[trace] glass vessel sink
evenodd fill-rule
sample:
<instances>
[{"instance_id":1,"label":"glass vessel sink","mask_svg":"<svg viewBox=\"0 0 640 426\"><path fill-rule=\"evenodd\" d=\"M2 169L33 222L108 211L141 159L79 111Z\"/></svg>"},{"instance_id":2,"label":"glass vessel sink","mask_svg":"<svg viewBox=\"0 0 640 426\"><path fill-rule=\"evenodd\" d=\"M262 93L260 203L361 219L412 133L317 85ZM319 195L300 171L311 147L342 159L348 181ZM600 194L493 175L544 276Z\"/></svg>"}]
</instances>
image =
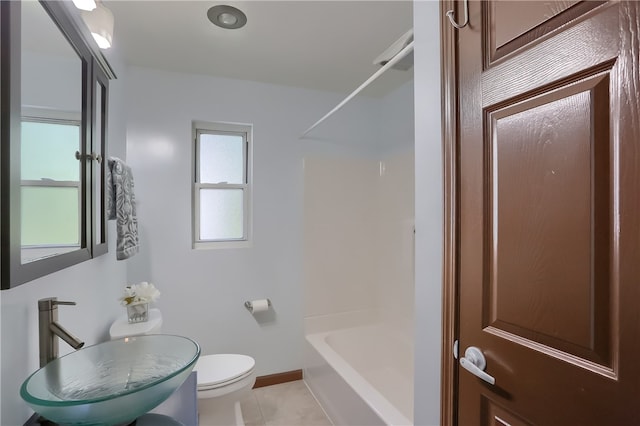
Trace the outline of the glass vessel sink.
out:
<instances>
[{"instance_id":1,"label":"glass vessel sink","mask_svg":"<svg viewBox=\"0 0 640 426\"><path fill-rule=\"evenodd\" d=\"M200 348L197 343L185 337L170 335L144 335L105 342L79 350L57 359L38 370L25 380L19 394L34 411L50 421L65 425L113 425L128 424L166 400L186 379L192 370L200 354Z\"/></svg>"}]
</instances>

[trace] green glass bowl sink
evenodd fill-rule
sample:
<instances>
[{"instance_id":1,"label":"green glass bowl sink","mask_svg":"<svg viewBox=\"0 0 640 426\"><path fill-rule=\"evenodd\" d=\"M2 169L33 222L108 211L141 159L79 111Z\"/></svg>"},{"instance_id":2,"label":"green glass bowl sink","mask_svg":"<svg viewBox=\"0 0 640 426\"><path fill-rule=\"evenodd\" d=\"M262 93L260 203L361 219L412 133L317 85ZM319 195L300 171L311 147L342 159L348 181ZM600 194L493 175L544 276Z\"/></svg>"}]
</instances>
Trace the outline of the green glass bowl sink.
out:
<instances>
[{"instance_id":1,"label":"green glass bowl sink","mask_svg":"<svg viewBox=\"0 0 640 426\"><path fill-rule=\"evenodd\" d=\"M62 425L113 425L128 424L166 400L189 376L200 354L200 348L197 343L185 337L170 335L146 335L110 341L87 347L57 359L38 370L25 380L20 390L20 395L35 412L49 420Z\"/></svg>"}]
</instances>

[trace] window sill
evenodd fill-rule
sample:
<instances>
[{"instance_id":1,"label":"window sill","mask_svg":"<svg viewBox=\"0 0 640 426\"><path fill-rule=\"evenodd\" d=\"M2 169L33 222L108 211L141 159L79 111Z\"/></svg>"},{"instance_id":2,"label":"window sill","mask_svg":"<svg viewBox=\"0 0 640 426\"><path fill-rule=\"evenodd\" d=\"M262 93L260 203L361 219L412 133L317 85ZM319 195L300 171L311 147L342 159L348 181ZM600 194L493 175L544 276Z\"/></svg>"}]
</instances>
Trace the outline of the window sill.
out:
<instances>
[{"instance_id":1,"label":"window sill","mask_svg":"<svg viewBox=\"0 0 640 426\"><path fill-rule=\"evenodd\" d=\"M252 248L252 241L248 240L243 240L241 241L232 241L198 242L194 242L192 248L195 250L226 249Z\"/></svg>"}]
</instances>

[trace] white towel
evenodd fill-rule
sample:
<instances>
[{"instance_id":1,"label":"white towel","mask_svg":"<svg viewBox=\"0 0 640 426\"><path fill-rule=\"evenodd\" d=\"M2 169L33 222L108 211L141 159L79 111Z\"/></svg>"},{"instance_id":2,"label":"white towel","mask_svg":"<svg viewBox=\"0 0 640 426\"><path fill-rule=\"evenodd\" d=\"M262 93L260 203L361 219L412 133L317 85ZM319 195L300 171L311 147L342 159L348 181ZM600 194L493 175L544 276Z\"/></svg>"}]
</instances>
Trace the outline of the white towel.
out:
<instances>
[{"instance_id":1,"label":"white towel","mask_svg":"<svg viewBox=\"0 0 640 426\"><path fill-rule=\"evenodd\" d=\"M109 220L116 219L117 238L116 259L121 260L127 259L138 253L139 248L138 229L137 220L133 177L131 169L125 162L115 157L108 158L107 169L107 216Z\"/></svg>"}]
</instances>

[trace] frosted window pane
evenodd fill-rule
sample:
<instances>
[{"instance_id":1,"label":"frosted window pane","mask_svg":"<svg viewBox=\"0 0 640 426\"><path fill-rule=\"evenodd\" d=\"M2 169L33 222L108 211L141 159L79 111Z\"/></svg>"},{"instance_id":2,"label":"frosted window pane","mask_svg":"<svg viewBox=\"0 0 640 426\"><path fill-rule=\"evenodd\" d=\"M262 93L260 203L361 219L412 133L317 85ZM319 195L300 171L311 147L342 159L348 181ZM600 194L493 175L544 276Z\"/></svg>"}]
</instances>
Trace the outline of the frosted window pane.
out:
<instances>
[{"instance_id":1,"label":"frosted window pane","mask_svg":"<svg viewBox=\"0 0 640 426\"><path fill-rule=\"evenodd\" d=\"M56 245L79 244L79 189L75 187L42 187L24 186L22 190L22 220L21 233L22 245Z\"/></svg>"},{"instance_id":2,"label":"frosted window pane","mask_svg":"<svg viewBox=\"0 0 640 426\"><path fill-rule=\"evenodd\" d=\"M200 189L200 240L209 240L242 239L244 235L243 228L243 189Z\"/></svg>"},{"instance_id":3,"label":"frosted window pane","mask_svg":"<svg viewBox=\"0 0 640 426\"><path fill-rule=\"evenodd\" d=\"M22 122L21 131L21 180L35 180L48 179L60 181L79 181L80 162L75 157L75 152L79 150L80 138L80 127L76 125L56 124L32 122Z\"/></svg>"},{"instance_id":4,"label":"frosted window pane","mask_svg":"<svg viewBox=\"0 0 640 426\"><path fill-rule=\"evenodd\" d=\"M224 182L232 184L244 184L243 136L237 135L200 134L200 156L199 161L200 183L220 183Z\"/></svg>"}]
</instances>

